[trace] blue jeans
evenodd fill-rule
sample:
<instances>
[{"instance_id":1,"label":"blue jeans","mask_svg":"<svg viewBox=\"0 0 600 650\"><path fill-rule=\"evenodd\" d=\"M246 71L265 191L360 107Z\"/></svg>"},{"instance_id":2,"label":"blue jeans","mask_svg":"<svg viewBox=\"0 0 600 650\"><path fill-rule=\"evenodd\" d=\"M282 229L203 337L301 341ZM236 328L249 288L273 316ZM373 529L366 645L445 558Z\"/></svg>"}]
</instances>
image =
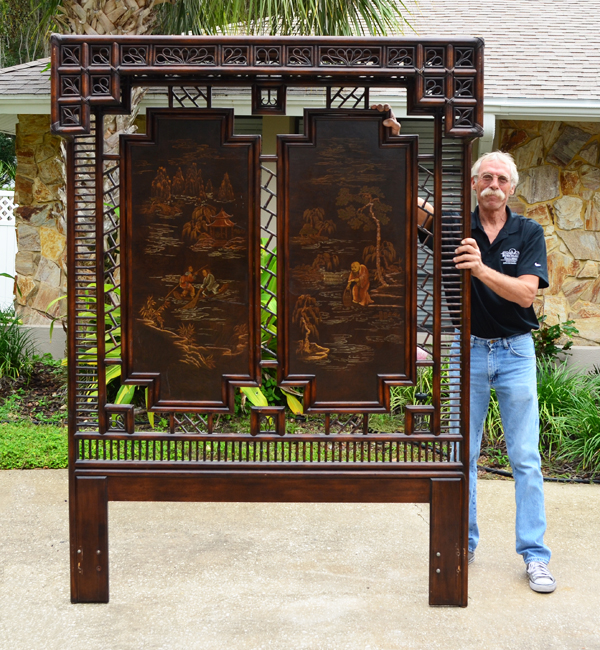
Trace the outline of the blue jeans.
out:
<instances>
[{"instance_id":1,"label":"blue jeans","mask_svg":"<svg viewBox=\"0 0 600 650\"><path fill-rule=\"evenodd\" d=\"M535 353L532 337L530 333L502 339L485 339L471 336L470 426L469 550L474 552L479 540L476 497L477 489L477 462L479 457L483 430L490 399L490 388L495 389L499 404L508 454L515 481L516 519L516 550L527 564L532 561L550 562L551 551L543 542L546 524L541 463L538 446L539 438L539 423Z\"/></svg>"}]
</instances>

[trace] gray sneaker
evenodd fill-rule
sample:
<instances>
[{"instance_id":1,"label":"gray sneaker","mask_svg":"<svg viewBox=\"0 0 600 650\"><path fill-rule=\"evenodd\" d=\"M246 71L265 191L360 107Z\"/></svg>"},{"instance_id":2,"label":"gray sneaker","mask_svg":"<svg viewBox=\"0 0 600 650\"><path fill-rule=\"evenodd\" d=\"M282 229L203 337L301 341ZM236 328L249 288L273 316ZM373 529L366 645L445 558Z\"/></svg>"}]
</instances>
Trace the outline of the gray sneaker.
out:
<instances>
[{"instance_id":1,"label":"gray sneaker","mask_svg":"<svg viewBox=\"0 0 600 650\"><path fill-rule=\"evenodd\" d=\"M475 552L469 550L468 553L468 563L469 565L473 563L475 559Z\"/></svg>"},{"instance_id":2,"label":"gray sneaker","mask_svg":"<svg viewBox=\"0 0 600 650\"><path fill-rule=\"evenodd\" d=\"M539 561L532 561L526 565L526 572L529 579L530 588L535 591L541 593L552 593L556 588L556 582L549 570L547 564Z\"/></svg>"}]
</instances>

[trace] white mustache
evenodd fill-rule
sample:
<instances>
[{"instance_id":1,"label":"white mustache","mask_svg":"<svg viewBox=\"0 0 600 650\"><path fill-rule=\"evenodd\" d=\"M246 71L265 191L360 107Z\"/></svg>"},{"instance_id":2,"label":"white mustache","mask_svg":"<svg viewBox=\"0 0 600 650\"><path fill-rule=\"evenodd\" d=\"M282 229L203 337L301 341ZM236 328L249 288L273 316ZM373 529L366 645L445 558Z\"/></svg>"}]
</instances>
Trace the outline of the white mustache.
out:
<instances>
[{"instance_id":1,"label":"white mustache","mask_svg":"<svg viewBox=\"0 0 600 650\"><path fill-rule=\"evenodd\" d=\"M501 190L500 189L494 190L493 189L489 187L482 191L481 196L482 197L494 196L495 197L501 199L499 200L504 200L506 197L505 193Z\"/></svg>"}]
</instances>

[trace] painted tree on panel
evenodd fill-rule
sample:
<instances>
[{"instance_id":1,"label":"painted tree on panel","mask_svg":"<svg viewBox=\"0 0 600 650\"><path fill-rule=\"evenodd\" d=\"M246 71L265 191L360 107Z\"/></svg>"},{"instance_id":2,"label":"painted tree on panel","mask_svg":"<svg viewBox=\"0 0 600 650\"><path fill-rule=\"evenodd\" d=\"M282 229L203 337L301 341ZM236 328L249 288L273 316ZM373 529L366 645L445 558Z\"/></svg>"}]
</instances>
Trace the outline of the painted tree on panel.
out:
<instances>
[{"instance_id":1,"label":"painted tree on panel","mask_svg":"<svg viewBox=\"0 0 600 650\"><path fill-rule=\"evenodd\" d=\"M292 318L292 322L297 324L300 328L303 338L298 342L297 353L306 360L316 360L326 358L330 349L320 346L315 342L311 342L311 338L318 340L319 336L318 326L321 324L321 316L319 308L314 297L307 295L302 295L297 299Z\"/></svg>"},{"instance_id":2,"label":"painted tree on panel","mask_svg":"<svg viewBox=\"0 0 600 650\"><path fill-rule=\"evenodd\" d=\"M339 207L338 212L339 218L346 222L355 230L361 229L366 232L376 229L376 240L373 251L369 246L363 254L376 262L376 278L382 287L389 286L384 277L382 270L382 263L383 251L385 251L385 259L390 259L393 248L389 248L389 242L382 242L381 235L381 227L387 225L390 220L388 214L393 208L389 205L383 202L384 196L382 191L376 187L363 187L355 194L347 187L341 187L336 202Z\"/></svg>"}]
</instances>

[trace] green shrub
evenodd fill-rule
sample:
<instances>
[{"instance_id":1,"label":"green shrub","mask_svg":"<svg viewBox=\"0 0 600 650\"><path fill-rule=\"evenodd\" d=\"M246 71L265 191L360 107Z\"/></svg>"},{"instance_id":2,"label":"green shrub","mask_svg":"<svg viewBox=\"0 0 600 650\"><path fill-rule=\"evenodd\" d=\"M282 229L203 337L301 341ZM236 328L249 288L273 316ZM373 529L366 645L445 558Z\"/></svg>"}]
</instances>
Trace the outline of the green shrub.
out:
<instances>
[{"instance_id":1,"label":"green shrub","mask_svg":"<svg viewBox=\"0 0 600 650\"><path fill-rule=\"evenodd\" d=\"M541 452L547 456L552 456L558 460L575 464L577 471L585 472L594 475L600 472L600 375L596 373L583 373L569 370L565 363L559 364L548 361L540 361L538 365L538 392L540 404Z\"/></svg>"},{"instance_id":2,"label":"green shrub","mask_svg":"<svg viewBox=\"0 0 600 650\"><path fill-rule=\"evenodd\" d=\"M533 330L532 334L534 342L536 355L537 359L544 359L557 360L560 354L571 354L569 351L573 344L572 337L580 332L574 325L574 321L570 320L550 326L546 324L547 315L543 315L538 320L541 327L537 330ZM567 339L563 345L558 342L561 340Z\"/></svg>"},{"instance_id":3,"label":"green shrub","mask_svg":"<svg viewBox=\"0 0 600 650\"><path fill-rule=\"evenodd\" d=\"M35 350L28 331L22 328L20 319L16 316L13 309L0 310L0 378L6 377L15 379L21 375L28 376L32 369L32 362Z\"/></svg>"},{"instance_id":4,"label":"green shrub","mask_svg":"<svg viewBox=\"0 0 600 650\"><path fill-rule=\"evenodd\" d=\"M565 363L558 362L550 355L537 361L537 382L540 418L540 452L544 460L554 466L561 465L567 472L592 476L600 474L600 373L596 370L586 374L570 370ZM503 429L497 396L492 388L488 412L484 425L482 453L502 466L507 463ZM402 413L406 404L431 403L432 385L432 368L426 367L418 370L416 387L392 387L391 392L391 413Z\"/></svg>"}]
</instances>

